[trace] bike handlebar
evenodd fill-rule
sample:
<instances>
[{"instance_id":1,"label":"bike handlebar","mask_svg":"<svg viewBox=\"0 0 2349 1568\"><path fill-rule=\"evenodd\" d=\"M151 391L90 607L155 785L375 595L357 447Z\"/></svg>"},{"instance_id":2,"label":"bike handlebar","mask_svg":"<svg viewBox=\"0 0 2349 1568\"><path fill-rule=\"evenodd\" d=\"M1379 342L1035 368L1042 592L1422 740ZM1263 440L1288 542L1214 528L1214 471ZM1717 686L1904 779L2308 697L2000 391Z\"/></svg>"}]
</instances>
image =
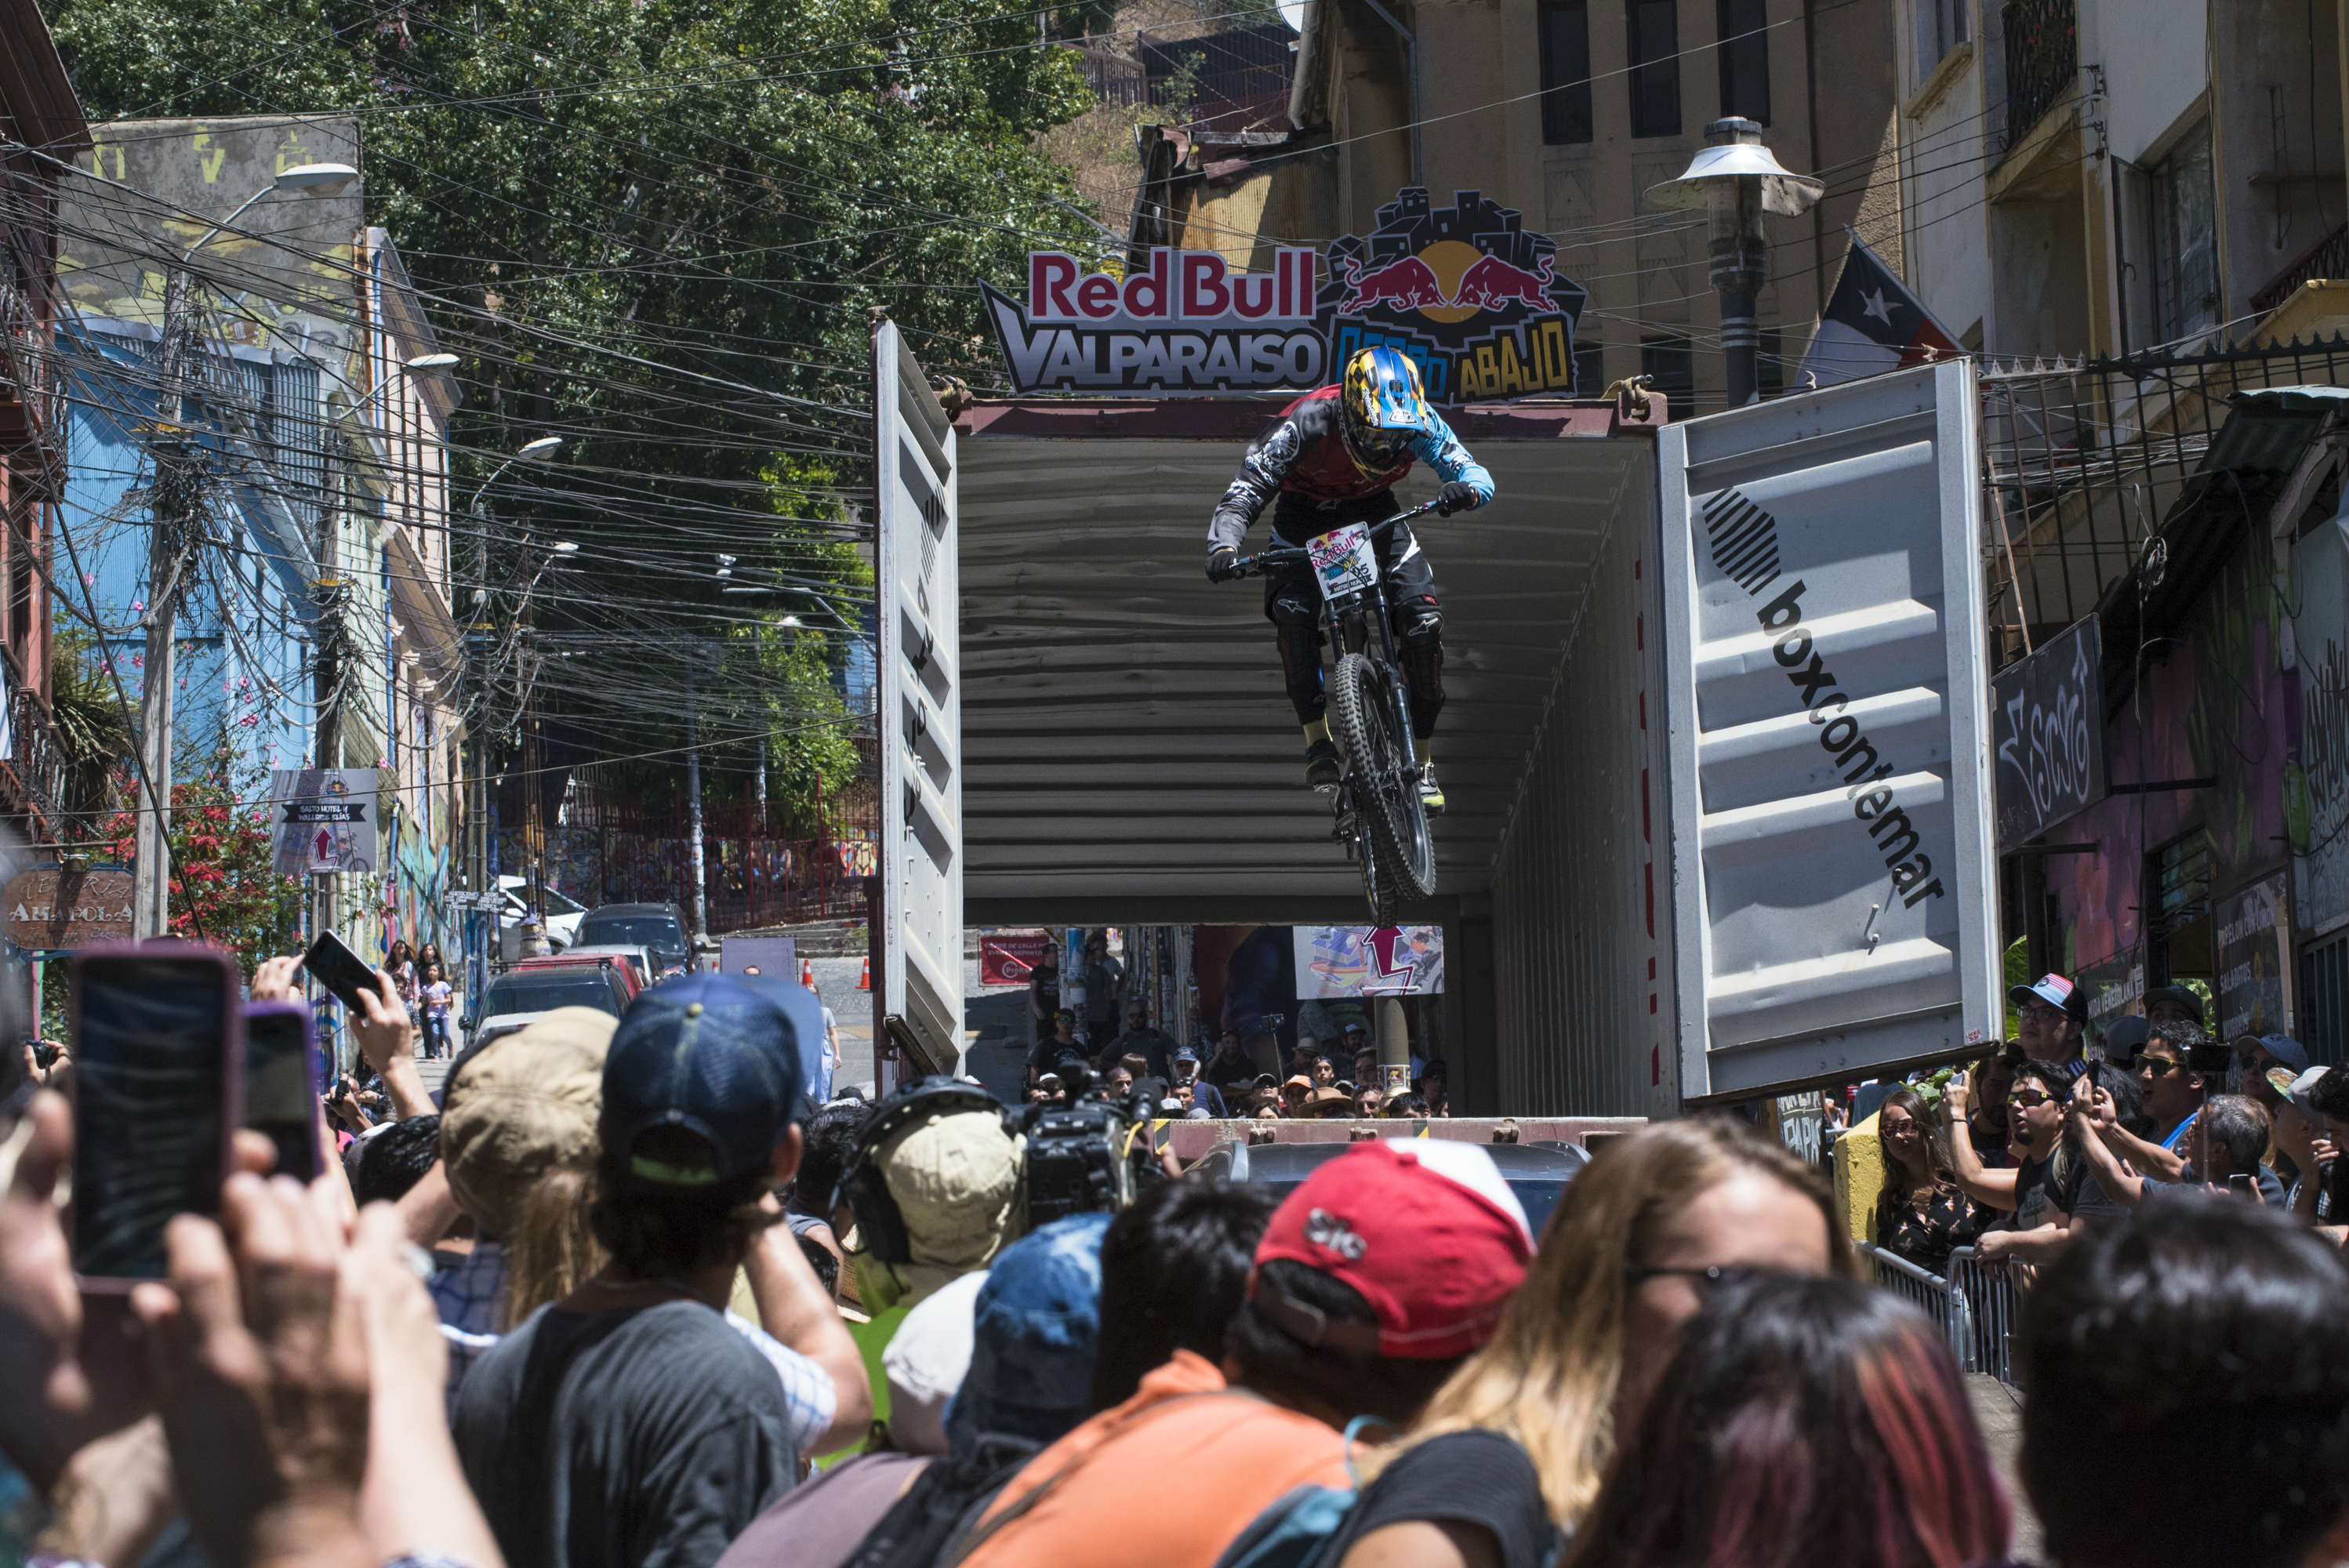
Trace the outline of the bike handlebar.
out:
<instances>
[{"instance_id":1,"label":"bike handlebar","mask_svg":"<svg viewBox=\"0 0 2349 1568\"><path fill-rule=\"evenodd\" d=\"M1309 553L1302 545L1272 548L1237 560L1234 563L1236 579L1256 574L1274 568L1305 561ZM1370 525L1370 531L1375 535L1435 511L1438 502L1432 500Z\"/></svg>"}]
</instances>

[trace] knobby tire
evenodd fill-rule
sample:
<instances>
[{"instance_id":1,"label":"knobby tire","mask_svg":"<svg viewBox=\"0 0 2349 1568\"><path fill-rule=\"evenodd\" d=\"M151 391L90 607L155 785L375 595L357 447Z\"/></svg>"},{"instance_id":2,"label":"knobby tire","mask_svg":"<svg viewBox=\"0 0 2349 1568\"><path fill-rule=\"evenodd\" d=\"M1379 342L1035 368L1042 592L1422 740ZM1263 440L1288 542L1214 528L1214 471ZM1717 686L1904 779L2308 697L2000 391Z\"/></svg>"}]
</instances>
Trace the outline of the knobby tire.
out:
<instances>
[{"instance_id":1,"label":"knobby tire","mask_svg":"<svg viewBox=\"0 0 2349 1568\"><path fill-rule=\"evenodd\" d=\"M1406 902L1432 897L1435 890L1433 842L1415 781L1403 774L1404 749L1394 734L1394 709L1383 670L1365 655L1349 652L1338 660L1330 683L1328 714L1332 736L1348 766L1358 820L1361 825L1361 864L1366 895L1376 924L1395 924Z\"/></svg>"}]
</instances>

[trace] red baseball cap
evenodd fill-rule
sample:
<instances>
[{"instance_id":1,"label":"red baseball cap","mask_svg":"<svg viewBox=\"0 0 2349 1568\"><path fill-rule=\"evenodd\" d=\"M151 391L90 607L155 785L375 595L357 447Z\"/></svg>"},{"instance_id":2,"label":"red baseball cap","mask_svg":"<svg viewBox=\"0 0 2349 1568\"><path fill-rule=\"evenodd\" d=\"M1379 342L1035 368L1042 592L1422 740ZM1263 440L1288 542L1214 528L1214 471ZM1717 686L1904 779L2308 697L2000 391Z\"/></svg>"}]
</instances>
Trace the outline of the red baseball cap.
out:
<instances>
[{"instance_id":1,"label":"red baseball cap","mask_svg":"<svg viewBox=\"0 0 2349 1568\"><path fill-rule=\"evenodd\" d=\"M1488 1153L1477 1144L1423 1138L1363 1141L1320 1166L1279 1205L1257 1251L1247 1297L1277 1325L1307 1343L1388 1357L1436 1359L1465 1355L1491 1338L1508 1295L1521 1283L1534 1243L1524 1212ZM1359 1291L1374 1311L1378 1326L1330 1321L1319 1308L1262 1285L1261 1265L1275 1259L1301 1263Z\"/></svg>"}]
</instances>

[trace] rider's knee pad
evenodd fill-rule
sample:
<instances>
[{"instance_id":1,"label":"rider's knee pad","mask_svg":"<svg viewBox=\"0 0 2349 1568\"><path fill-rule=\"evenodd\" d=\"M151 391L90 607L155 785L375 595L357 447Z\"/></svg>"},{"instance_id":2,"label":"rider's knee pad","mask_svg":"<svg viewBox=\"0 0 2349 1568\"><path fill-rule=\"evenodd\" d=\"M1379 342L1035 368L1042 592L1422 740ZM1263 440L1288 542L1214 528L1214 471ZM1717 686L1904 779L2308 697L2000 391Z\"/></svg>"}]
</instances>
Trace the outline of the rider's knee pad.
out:
<instances>
[{"instance_id":1,"label":"rider's knee pad","mask_svg":"<svg viewBox=\"0 0 2349 1568\"><path fill-rule=\"evenodd\" d=\"M1440 638L1442 624L1441 609L1433 600L1423 598L1407 602L1398 607L1395 616L1398 633L1403 639Z\"/></svg>"}]
</instances>

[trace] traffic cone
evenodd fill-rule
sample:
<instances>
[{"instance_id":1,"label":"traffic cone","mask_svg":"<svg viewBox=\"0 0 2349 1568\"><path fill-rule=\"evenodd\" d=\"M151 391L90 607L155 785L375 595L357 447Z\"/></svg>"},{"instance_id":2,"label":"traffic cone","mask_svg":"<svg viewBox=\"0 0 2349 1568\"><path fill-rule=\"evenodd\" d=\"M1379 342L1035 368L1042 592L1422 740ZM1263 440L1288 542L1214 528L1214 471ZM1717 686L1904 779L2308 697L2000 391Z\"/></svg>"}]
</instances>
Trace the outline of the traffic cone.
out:
<instances>
[{"instance_id":1,"label":"traffic cone","mask_svg":"<svg viewBox=\"0 0 2349 1568\"><path fill-rule=\"evenodd\" d=\"M871 990L870 976L870 960L869 954L863 960L857 989L867 993Z\"/></svg>"},{"instance_id":2,"label":"traffic cone","mask_svg":"<svg viewBox=\"0 0 2349 1568\"><path fill-rule=\"evenodd\" d=\"M802 957L802 964L801 985L812 990L815 989L816 983L812 969L812 960Z\"/></svg>"}]
</instances>

